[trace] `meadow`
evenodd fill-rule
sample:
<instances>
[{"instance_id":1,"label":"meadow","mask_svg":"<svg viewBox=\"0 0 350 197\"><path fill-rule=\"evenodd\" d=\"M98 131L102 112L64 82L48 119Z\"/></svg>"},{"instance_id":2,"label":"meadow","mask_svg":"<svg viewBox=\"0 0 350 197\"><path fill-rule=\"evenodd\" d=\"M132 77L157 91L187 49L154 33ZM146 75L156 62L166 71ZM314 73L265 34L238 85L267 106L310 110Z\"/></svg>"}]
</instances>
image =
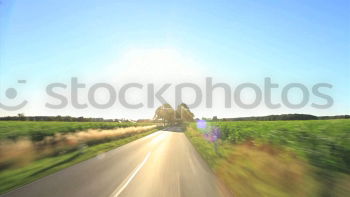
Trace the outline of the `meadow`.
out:
<instances>
[{"instance_id":1,"label":"meadow","mask_svg":"<svg viewBox=\"0 0 350 197\"><path fill-rule=\"evenodd\" d=\"M187 129L186 134L196 148L217 174L228 186L233 193L238 196L346 196L350 191L350 120L346 119L331 120L257 121L219 122L207 122L206 128L198 128L196 124L191 124ZM220 132L219 140L215 142L208 140L208 136L215 130Z\"/></svg>"}]
</instances>

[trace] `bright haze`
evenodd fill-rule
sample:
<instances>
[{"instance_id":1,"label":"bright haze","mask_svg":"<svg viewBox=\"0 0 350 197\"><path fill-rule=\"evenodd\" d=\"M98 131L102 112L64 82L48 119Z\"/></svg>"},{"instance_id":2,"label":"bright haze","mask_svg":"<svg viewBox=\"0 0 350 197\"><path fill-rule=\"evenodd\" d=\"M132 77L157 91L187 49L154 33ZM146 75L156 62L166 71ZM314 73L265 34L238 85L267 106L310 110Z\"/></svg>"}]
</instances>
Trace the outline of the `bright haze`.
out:
<instances>
[{"instance_id":1,"label":"bright haze","mask_svg":"<svg viewBox=\"0 0 350 197\"><path fill-rule=\"evenodd\" d=\"M213 108L206 108L204 98L201 105L191 110L199 117L211 117L215 115L219 117L256 116L262 115L288 113L308 113L318 115L348 114L350 107L350 53L350 1L257 1L175 1L171 3L166 1L120 1L110 0L98 1L38 0L36 1L0 1L0 102L13 106L25 98L30 103L18 111L0 111L2 116L24 113L26 115L63 115L114 118L152 118L155 109L160 103L156 100L154 108L144 107L137 109L129 109L120 105L118 101L113 107L101 110L90 106L85 109L76 109L69 105L63 109L55 110L45 108L45 103L58 101L47 96L45 92L46 86L51 83L64 83L69 86L72 77L77 77L80 83L85 83L87 87L79 93L80 102L86 102L87 93L86 89L95 83L103 82L112 84L118 91L123 84L131 83L152 84L159 89L165 83L174 84L164 95L171 103L174 98L174 85L185 82L195 83L202 87L203 95L205 90L203 86L206 77L212 77L214 83L227 83L234 89L237 85L247 82L254 83L263 88L264 78L269 77L281 86L272 93L272 100L277 103L281 100L281 88L289 83L301 83L310 89L315 83L328 83L333 85L332 89L323 91L334 99L333 107L326 109L313 109L309 103L323 101L311 96L308 104L300 109L289 109L283 106L277 109L268 109L263 102L256 108L247 110L239 108L233 103L232 108L224 108L224 93L220 90L214 91ZM131 89L126 99L131 103L147 102L147 90ZM19 91L15 100L8 99L5 94L6 88L14 87ZM191 90L185 90L184 102L192 103L194 95ZM101 90L96 99L101 102L105 101L109 95ZM248 90L241 98L249 103L254 94ZM297 102L301 96L298 90L291 92L291 100ZM69 97L69 89L59 92ZM26 79L26 84L18 84L17 80Z\"/></svg>"}]
</instances>

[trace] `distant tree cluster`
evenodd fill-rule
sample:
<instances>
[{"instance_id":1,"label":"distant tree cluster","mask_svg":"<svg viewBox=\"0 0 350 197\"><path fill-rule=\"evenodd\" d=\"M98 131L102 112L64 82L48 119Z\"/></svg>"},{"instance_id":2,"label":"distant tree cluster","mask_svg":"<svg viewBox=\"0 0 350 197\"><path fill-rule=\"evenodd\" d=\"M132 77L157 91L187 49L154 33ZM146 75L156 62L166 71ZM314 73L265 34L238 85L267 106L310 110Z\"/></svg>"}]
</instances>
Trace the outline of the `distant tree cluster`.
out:
<instances>
[{"instance_id":1,"label":"distant tree cluster","mask_svg":"<svg viewBox=\"0 0 350 197\"><path fill-rule=\"evenodd\" d=\"M202 118L208 121L268 121L287 120L314 120L333 119L349 119L350 117L350 115L346 115L328 116L317 116L306 114L283 114L281 115L271 115L267 116L251 117L245 117L231 118L227 118L219 119L215 116L211 119L206 118Z\"/></svg>"},{"instance_id":2,"label":"distant tree cluster","mask_svg":"<svg viewBox=\"0 0 350 197\"><path fill-rule=\"evenodd\" d=\"M334 116L321 116L317 117L321 120L324 119L349 119L350 117L350 115L338 115Z\"/></svg>"},{"instance_id":3,"label":"distant tree cluster","mask_svg":"<svg viewBox=\"0 0 350 197\"><path fill-rule=\"evenodd\" d=\"M176 110L176 120L182 122L190 122L194 120L194 115L190 110L188 106L185 104L183 103L179 105Z\"/></svg>"},{"instance_id":4,"label":"distant tree cluster","mask_svg":"<svg viewBox=\"0 0 350 197\"><path fill-rule=\"evenodd\" d=\"M26 116L23 114L19 114L16 116L14 116L0 117L0 121L53 121L72 122L129 122L129 120L121 119L113 119L93 118L80 117L62 116Z\"/></svg>"},{"instance_id":5,"label":"distant tree cluster","mask_svg":"<svg viewBox=\"0 0 350 197\"><path fill-rule=\"evenodd\" d=\"M317 116L305 114L283 114L281 115L273 115L257 117L249 117L235 118L235 120L251 120L266 121L283 120L317 120L318 118Z\"/></svg>"},{"instance_id":6,"label":"distant tree cluster","mask_svg":"<svg viewBox=\"0 0 350 197\"><path fill-rule=\"evenodd\" d=\"M185 122L189 122L194 120L194 114L192 113L187 105L183 103L177 106L176 110L172 108L172 106L171 105L166 103L156 109L155 114L153 119L156 121L158 120L162 120L164 126L167 125L173 125L179 123Z\"/></svg>"}]
</instances>

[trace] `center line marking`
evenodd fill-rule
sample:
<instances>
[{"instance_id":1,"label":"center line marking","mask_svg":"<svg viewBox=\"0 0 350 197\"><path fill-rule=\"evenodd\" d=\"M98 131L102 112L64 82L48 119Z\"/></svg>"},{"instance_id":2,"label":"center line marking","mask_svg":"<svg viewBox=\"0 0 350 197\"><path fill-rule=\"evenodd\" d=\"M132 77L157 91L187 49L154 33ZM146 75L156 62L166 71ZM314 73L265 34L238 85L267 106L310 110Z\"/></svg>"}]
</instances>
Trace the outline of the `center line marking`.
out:
<instances>
[{"instance_id":1,"label":"center line marking","mask_svg":"<svg viewBox=\"0 0 350 197\"><path fill-rule=\"evenodd\" d=\"M129 175L127 179L123 181L124 183L118 187L116 191L118 192L115 193L116 192L112 192L116 194L112 195L114 194L111 195L114 197L118 197L127 186L132 180L144 165L147 161L149 158L151 154L151 152L148 152L148 153L145 158L137 167L138 168L135 168L131 175Z\"/></svg>"}]
</instances>

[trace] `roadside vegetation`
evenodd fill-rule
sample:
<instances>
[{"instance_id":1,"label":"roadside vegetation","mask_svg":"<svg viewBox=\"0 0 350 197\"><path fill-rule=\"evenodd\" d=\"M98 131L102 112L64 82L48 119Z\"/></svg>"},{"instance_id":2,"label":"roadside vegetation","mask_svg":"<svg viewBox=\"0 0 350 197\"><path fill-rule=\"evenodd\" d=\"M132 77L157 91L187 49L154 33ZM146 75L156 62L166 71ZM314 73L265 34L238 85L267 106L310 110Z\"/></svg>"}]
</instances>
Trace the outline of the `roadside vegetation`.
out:
<instances>
[{"instance_id":1,"label":"roadside vegetation","mask_svg":"<svg viewBox=\"0 0 350 197\"><path fill-rule=\"evenodd\" d=\"M199 128L193 123L188 126L186 134L198 151L211 167L221 180L223 180L235 196L305 196L309 197L316 196L347 196L350 192L350 120L333 120L255 121L221 122L207 122L204 127ZM210 140L213 132L219 132L218 140Z\"/></svg>"},{"instance_id":2,"label":"roadside vegetation","mask_svg":"<svg viewBox=\"0 0 350 197\"><path fill-rule=\"evenodd\" d=\"M89 122L34 122L0 121L0 194L19 186L25 184L69 166L88 159L147 135L159 129L157 125L137 125L133 123Z\"/></svg>"},{"instance_id":3,"label":"roadside vegetation","mask_svg":"<svg viewBox=\"0 0 350 197\"><path fill-rule=\"evenodd\" d=\"M11 140L16 140L22 137L27 137L34 141L39 141L43 139L48 136L52 136L58 133L69 133L91 129L110 129L121 128L125 127L136 126L136 124L131 122L124 122L120 123L112 122L56 122L22 121L0 121L0 140L10 139Z\"/></svg>"}]
</instances>

